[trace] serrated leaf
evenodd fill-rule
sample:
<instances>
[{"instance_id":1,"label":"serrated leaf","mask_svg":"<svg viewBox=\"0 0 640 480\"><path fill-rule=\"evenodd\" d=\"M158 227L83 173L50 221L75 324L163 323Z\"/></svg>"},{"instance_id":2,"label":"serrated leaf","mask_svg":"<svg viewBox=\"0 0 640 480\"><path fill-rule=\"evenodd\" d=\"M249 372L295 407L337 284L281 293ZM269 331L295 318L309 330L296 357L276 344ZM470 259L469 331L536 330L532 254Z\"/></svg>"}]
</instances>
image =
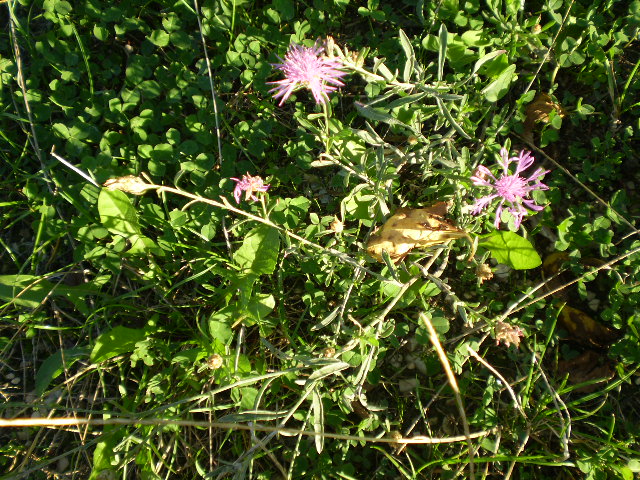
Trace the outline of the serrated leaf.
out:
<instances>
[{"instance_id":1,"label":"serrated leaf","mask_svg":"<svg viewBox=\"0 0 640 480\"><path fill-rule=\"evenodd\" d=\"M489 250L494 258L500 263L507 265L516 270L520 270L536 268L542 264L542 260L532 244L528 240L513 232L503 231L497 231L481 238L479 245Z\"/></svg>"}]
</instances>

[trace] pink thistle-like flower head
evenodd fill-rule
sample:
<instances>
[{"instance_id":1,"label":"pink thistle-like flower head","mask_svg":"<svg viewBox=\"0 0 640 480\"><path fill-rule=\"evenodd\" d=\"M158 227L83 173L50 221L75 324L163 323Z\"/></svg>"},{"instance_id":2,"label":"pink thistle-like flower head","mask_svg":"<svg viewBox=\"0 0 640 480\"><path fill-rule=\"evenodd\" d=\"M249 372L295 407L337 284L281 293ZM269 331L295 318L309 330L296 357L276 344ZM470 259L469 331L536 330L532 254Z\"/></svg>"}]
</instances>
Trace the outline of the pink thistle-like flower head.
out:
<instances>
[{"instance_id":1,"label":"pink thistle-like flower head","mask_svg":"<svg viewBox=\"0 0 640 480\"><path fill-rule=\"evenodd\" d=\"M245 200L252 200L257 201L258 199L254 194L254 192L265 192L269 189L270 185L265 185L261 177L257 176L252 176L248 174L242 176L242 179L230 178L236 182L233 194L237 203L240 203L242 192L245 191Z\"/></svg>"},{"instance_id":2,"label":"pink thistle-like flower head","mask_svg":"<svg viewBox=\"0 0 640 480\"><path fill-rule=\"evenodd\" d=\"M488 187L493 189L493 193L477 199L473 206L472 214L478 214L496 199L500 199L496 210L495 225L496 229L500 228L501 217L505 202L508 206L508 212L515 218L515 228L519 228L524 217L528 213L527 209L534 211L539 211L545 208L536 204L530 197L530 193L535 190L548 190L548 186L542 183L539 178L550 171L539 168L529 177L521 176L522 172L530 167L535 160L529 151L522 150L518 156L509 158L508 151L502 147L500 151L502 172L498 179L486 166L478 166L471 179L474 185ZM514 173L510 171L510 164L515 162L516 166Z\"/></svg>"},{"instance_id":3,"label":"pink thistle-like flower head","mask_svg":"<svg viewBox=\"0 0 640 480\"><path fill-rule=\"evenodd\" d=\"M343 64L336 58L330 58L322 54L325 49L317 44L312 47L308 47L292 44L289 48L282 63L272 65L284 73L285 79L267 83L277 85L269 91L274 94L275 99L280 98L279 106L283 104L293 92L301 88L306 88L311 91L317 104L324 104L328 99L328 94L344 84L340 78L348 73L341 70Z\"/></svg>"}]
</instances>

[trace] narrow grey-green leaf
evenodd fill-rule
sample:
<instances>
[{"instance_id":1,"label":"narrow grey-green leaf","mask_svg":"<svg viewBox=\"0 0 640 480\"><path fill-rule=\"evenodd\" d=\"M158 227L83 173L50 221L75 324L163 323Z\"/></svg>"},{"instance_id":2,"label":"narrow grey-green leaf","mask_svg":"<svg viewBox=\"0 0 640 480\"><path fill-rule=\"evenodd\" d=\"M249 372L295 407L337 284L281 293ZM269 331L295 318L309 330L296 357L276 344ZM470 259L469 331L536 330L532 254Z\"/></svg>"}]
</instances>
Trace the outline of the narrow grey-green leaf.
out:
<instances>
[{"instance_id":1,"label":"narrow grey-green leaf","mask_svg":"<svg viewBox=\"0 0 640 480\"><path fill-rule=\"evenodd\" d=\"M532 269L541 265L542 260L530 241L513 232L507 231L496 231L481 238L478 245L488 249L497 261L517 270Z\"/></svg>"},{"instance_id":2,"label":"narrow grey-green leaf","mask_svg":"<svg viewBox=\"0 0 640 480\"><path fill-rule=\"evenodd\" d=\"M446 55L448 40L448 32L445 25L442 24L438 33L439 39L439 48L438 67L438 71L437 75L438 81L443 81L443 74L444 64L446 59Z\"/></svg>"},{"instance_id":3,"label":"narrow grey-green leaf","mask_svg":"<svg viewBox=\"0 0 640 480\"><path fill-rule=\"evenodd\" d=\"M311 327L311 331L316 331L321 329L331 324L337 317L341 307L336 307L324 318L319 322Z\"/></svg>"},{"instance_id":4,"label":"narrow grey-green leaf","mask_svg":"<svg viewBox=\"0 0 640 480\"><path fill-rule=\"evenodd\" d=\"M419 101L430 95L426 92L422 92L424 93L419 93L408 95L404 97L399 98L391 102L387 106L387 108L392 109L408 104L414 103ZM404 80L407 81L409 80Z\"/></svg>"},{"instance_id":5,"label":"narrow grey-green leaf","mask_svg":"<svg viewBox=\"0 0 640 480\"><path fill-rule=\"evenodd\" d=\"M83 284L76 286L69 286L59 282L52 282L33 275L0 275L0 299L22 306L30 308L36 308L49 297L54 296L64 296L76 306L83 313L89 309L85 303L84 297L88 295L95 295L99 293L98 288L93 283Z\"/></svg>"},{"instance_id":6,"label":"narrow grey-green leaf","mask_svg":"<svg viewBox=\"0 0 640 480\"><path fill-rule=\"evenodd\" d=\"M435 97L439 108L452 127L462 136L466 139L472 139L456 121L453 117L451 113L444 102L437 97Z\"/></svg>"},{"instance_id":7,"label":"narrow grey-green leaf","mask_svg":"<svg viewBox=\"0 0 640 480\"><path fill-rule=\"evenodd\" d=\"M314 431L317 435L315 437L315 443L316 449L319 454L322 453L324 442L324 410L321 396L316 385L312 392L312 407L313 425Z\"/></svg>"},{"instance_id":8,"label":"narrow grey-green leaf","mask_svg":"<svg viewBox=\"0 0 640 480\"><path fill-rule=\"evenodd\" d=\"M403 78L404 82L409 82L414 70L416 61L415 56L414 50L409 39L405 33L401 28L399 31L399 36L400 42L404 52L407 59L404 66L403 73Z\"/></svg>"},{"instance_id":9,"label":"narrow grey-green leaf","mask_svg":"<svg viewBox=\"0 0 640 480\"><path fill-rule=\"evenodd\" d=\"M318 380L334 374L345 369L350 367L351 365L348 363L336 360L336 361L330 364L320 368L312 373L308 378L306 383L308 385Z\"/></svg>"},{"instance_id":10,"label":"narrow grey-green leaf","mask_svg":"<svg viewBox=\"0 0 640 480\"><path fill-rule=\"evenodd\" d=\"M354 104L359 113L364 117L370 120L385 123L391 125L399 125L409 129L413 131L410 126L398 120L389 114L381 110L372 108L359 102L355 102Z\"/></svg>"}]
</instances>

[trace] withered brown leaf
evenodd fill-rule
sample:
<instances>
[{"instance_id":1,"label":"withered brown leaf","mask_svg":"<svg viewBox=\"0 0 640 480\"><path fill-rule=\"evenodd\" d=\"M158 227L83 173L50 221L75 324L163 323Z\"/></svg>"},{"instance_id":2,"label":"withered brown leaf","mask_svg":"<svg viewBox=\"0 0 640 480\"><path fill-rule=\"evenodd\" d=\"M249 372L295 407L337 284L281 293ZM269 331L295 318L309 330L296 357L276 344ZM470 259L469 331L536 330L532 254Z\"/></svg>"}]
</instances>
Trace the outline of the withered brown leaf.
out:
<instances>
[{"instance_id":1,"label":"withered brown leaf","mask_svg":"<svg viewBox=\"0 0 640 480\"><path fill-rule=\"evenodd\" d=\"M586 346L602 349L606 348L622 336L619 331L596 320L581 310L568 305L560 305L559 323L570 335L570 339ZM543 271L546 277L552 277L559 272L563 262L569 260L569 255L565 252L555 252L546 257L543 263ZM569 279L562 275L550 279L545 286L549 291L553 291L562 286ZM587 257L579 261L585 267L601 266L605 263L601 260ZM570 298L566 291L561 290L553 293L553 296L566 303Z\"/></svg>"},{"instance_id":2,"label":"withered brown leaf","mask_svg":"<svg viewBox=\"0 0 640 480\"><path fill-rule=\"evenodd\" d=\"M564 117L568 112L558 103L554 102L550 95L541 91L531 103L527 105L523 136L529 142L533 143L533 129L535 128L535 124L540 122L544 123L548 123L550 113L555 110L560 117Z\"/></svg>"},{"instance_id":3,"label":"withered brown leaf","mask_svg":"<svg viewBox=\"0 0 640 480\"><path fill-rule=\"evenodd\" d=\"M444 202L438 202L432 206L419 209L401 208L392 216L386 222L375 234L371 236L367 244L367 252L378 261L383 261L382 252L386 251L394 262L401 261L414 247L426 247L445 243L450 240L461 238L469 238L468 234L443 218L448 209L448 204Z\"/></svg>"},{"instance_id":4,"label":"withered brown leaf","mask_svg":"<svg viewBox=\"0 0 640 480\"><path fill-rule=\"evenodd\" d=\"M568 379L571 384L578 384L594 380L606 381L612 379L615 373L607 357L589 349L577 357L570 360L563 360L558 363L558 373L563 376L568 375ZM580 387L573 391L577 393L591 393L603 387L598 383L593 384Z\"/></svg>"}]
</instances>

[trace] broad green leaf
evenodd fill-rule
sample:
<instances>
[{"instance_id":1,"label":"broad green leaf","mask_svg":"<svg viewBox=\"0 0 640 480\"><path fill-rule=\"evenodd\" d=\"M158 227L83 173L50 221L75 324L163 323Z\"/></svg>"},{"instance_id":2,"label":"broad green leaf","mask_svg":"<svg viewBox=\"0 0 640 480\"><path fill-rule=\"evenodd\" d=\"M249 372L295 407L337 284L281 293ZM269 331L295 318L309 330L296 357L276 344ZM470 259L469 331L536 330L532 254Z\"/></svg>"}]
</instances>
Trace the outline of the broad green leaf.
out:
<instances>
[{"instance_id":1,"label":"broad green leaf","mask_svg":"<svg viewBox=\"0 0 640 480\"><path fill-rule=\"evenodd\" d=\"M481 238L479 245L489 250L494 258L499 262L509 266L517 270L531 269L540 266L542 262L539 255L529 241L513 232L505 231L497 231Z\"/></svg>"},{"instance_id":2,"label":"broad green leaf","mask_svg":"<svg viewBox=\"0 0 640 480\"><path fill-rule=\"evenodd\" d=\"M89 283L76 286L69 286L62 283L56 283L46 280L42 280L41 277L30 275L0 275L0 299L22 306L30 308L36 308L50 296L63 296L73 303L80 312L84 313L88 313L88 308L85 302L84 297L88 295L95 295L99 293L98 288L93 283Z\"/></svg>"},{"instance_id":3,"label":"broad green leaf","mask_svg":"<svg viewBox=\"0 0 640 480\"><path fill-rule=\"evenodd\" d=\"M251 299L246 307L247 311L254 320L259 323L263 318L273 311L275 307L275 299L273 295L263 294L255 294Z\"/></svg>"},{"instance_id":4,"label":"broad green leaf","mask_svg":"<svg viewBox=\"0 0 640 480\"><path fill-rule=\"evenodd\" d=\"M241 399L240 408L243 410L254 410L256 406L256 399L259 392L257 388L251 387L244 387L240 389Z\"/></svg>"},{"instance_id":5,"label":"broad green leaf","mask_svg":"<svg viewBox=\"0 0 640 480\"><path fill-rule=\"evenodd\" d=\"M136 212L129 199L125 193L120 191L110 191L106 189L102 189L98 198L98 209L100 216L101 223L112 233L120 234L126 237L133 234L139 234L141 233Z\"/></svg>"},{"instance_id":6,"label":"broad green leaf","mask_svg":"<svg viewBox=\"0 0 640 480\"><path fill-rule=\"evenodd\" d=\"M97 480L117 478L116 469L117 462L116 459L115 449L122 439L125 433L125 430L116 426L110 426L108 425L104 427L104 432L100 437L93 454L93 468L88 480ZM105 414L104 419L109 418Z\"/></svg>"},{"instance_id":7,"label":"broad green leaf","mask_svg":"<svg viewBox=\"0 0 640 480\"><path fill-rule=\"evenodd\" d=\"M75 348L73 349L60 350L47 357L40 366L36 374L35 381L35 387L36 395L40 396L46 391L52 381L64 372L65 368L69 368L78 360L83 357L87 356L89 352L89 348Z\"/></svg>"},{"instance_id":8,"label":"broad green leaf","mask_svg":"<svg viewBox=\"0 0 640 480\"><path fill-rule=\"evenodd\" d=\"M233 331L231 326L237 319L237 308L233 305L229 305L214 313L209 318L209 331L212 337L218 340L223 344L225 344L233 337Z\"/></svg>"},{"instance_id":9,"label":"broad green leaf","mask_svg":"<svg viewBox=\"0 0 640 480\"><path fill-rule=\"evenodd\" d=\"M280 15L283 20L290 20L294 17L295 11L295 6L293 0L274 0L273 5Z\"/></svg>"},{"instance_id":10,"label":"broad green leaf","mask_svg":"<svg viewBox=\"0 0 640 480\"><path fill-rule=\"evenodd\" d=\"M475 62L471 75L472 76L476 74L484 64L505 53L506 53L506 50L496 50L485 55Z\"/></svg>"},{"instance_id":11,"label":"broad green leaf","mask_svg":"<svg viewBox=\"0 0 640 480\"><path fill-rule=\"evenodd\" d=\"M516 65L510 65L493 81L482 90L482 92L486 99L491 102L496 102L506 94L510 85L517 77L515 74Z\"/></svg>"},{"instance_id":12,"label":"broad green leaf","mask_svg":"<svg viewBox=\"0 0 640 480\"><path fill-rule=\"evenodd\" d=\"M162 30L155 30L147 37L150 42L159 47L166 47L169 42L169 34Z\"/></svg>"},{"instance_id":13,"label":"broad green leaf","mask_svg":"<svg viewBox=\"0 0 640 480\"><path fill-rule=\"evenodd\" d=\"M271 212L271 219L277 224L282 225L289 229L293 229L305 218L311 202L305 197L298 197L294 198L289 198L281 199Z\"/></svg>"},{"instance_id":14,"label":"broad green leaf","mask_svg":"<svg viewBox=\"0 0 640 480\"><path fill-rule=\"evenodd\" d=\"M234 253L233 258L236 264L242 268L245 274L251 274L255 275L270 274L274 273L280 246L280 237L278 231L265 225L260 225L249 232L246 236L240 248Z\"/></svg>"},{"instance_id":15,"label":"broad green leaf","mask_svg":"<svg viewBox=\"0 0 640 480\"><path fill-rule=\"evenodd\" d=\"M111 330L103 333L97 338L94 346L91 352L90 359L93 363L99 363L119 355L132 352L134 351L136 343L143 340L147 337L147 333L142 329L133 329L122 326L117 326Z\"/></svg>"}]
</instances>

